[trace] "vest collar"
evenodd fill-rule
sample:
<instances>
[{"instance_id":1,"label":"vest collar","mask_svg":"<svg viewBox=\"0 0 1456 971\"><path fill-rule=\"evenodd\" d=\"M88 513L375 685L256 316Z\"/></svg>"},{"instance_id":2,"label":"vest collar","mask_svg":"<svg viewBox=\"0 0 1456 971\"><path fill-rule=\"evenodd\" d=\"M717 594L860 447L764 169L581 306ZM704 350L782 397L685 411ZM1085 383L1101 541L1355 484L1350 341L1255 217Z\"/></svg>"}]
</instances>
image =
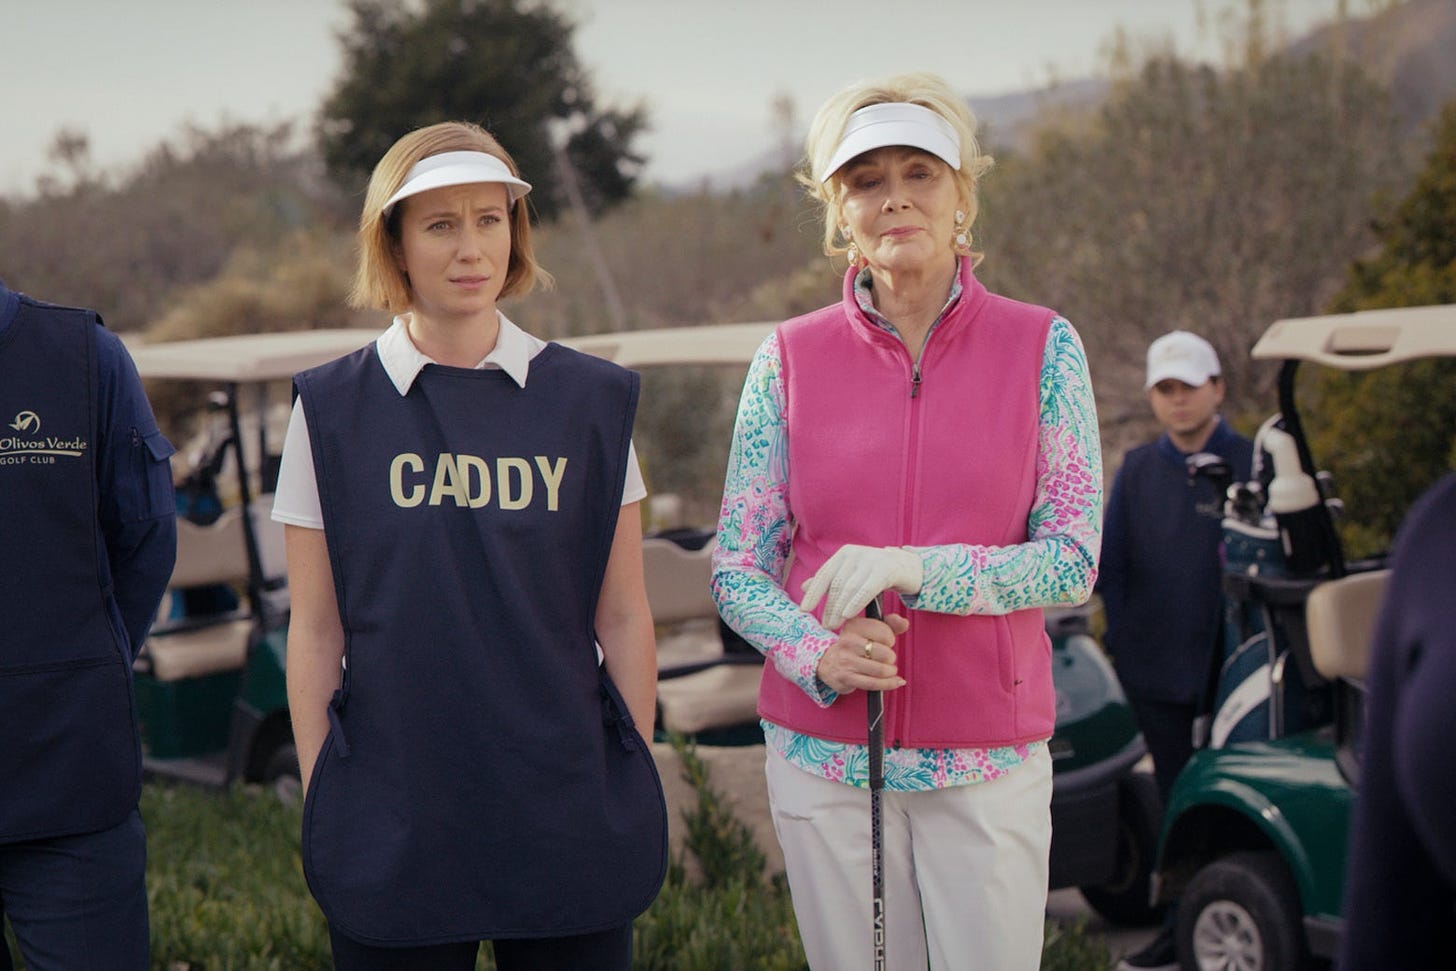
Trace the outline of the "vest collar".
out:
<instances>
[{"instance_id":1,"label":"vest collar","mask_svg":"<svg viewBox=\"0 0 1456 971\"><path fill-rule=\"evenodd\" d=\"M988 292L975 276L969 259L958 256L958 274L952 284L946 305L931 330L931 334L957 331L969 320L977 316L986 303ZM872 342L888 339L901 344L899 336L885 326L888 321L877 313L870 315L861 307L856 287L860 272L850 266L844 277L841 303L854 331Z\"/></svg>"}]
</instances>

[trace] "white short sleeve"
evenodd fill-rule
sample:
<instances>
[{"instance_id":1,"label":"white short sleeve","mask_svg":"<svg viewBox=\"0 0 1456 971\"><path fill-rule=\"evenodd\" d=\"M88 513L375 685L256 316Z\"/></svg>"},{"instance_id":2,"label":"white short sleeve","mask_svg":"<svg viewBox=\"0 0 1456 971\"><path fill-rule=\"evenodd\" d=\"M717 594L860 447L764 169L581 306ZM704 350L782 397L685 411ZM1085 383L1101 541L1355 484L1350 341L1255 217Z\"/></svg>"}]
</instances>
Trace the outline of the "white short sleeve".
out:
<instances>
[{"instance_id":1,"label":"white short sleeve","mask_svg":"<svg viewBox=\"0 0 1456 971\"><path fill-rule=\"evenodd\" d=\"M272 514L274 520L285 524L317 529L323 529L322 513L311 449L309 431L300 400L295 398L285 438L281 458Z\"/></svg>"}]
</instances>

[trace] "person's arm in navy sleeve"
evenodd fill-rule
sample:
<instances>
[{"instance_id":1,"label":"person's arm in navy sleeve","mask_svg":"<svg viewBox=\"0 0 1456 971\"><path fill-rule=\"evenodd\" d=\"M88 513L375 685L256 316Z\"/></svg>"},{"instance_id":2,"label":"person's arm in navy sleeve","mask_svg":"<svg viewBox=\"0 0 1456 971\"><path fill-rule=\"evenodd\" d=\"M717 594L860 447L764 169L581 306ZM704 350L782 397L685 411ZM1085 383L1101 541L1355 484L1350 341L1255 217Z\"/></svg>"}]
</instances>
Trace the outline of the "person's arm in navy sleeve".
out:
<instances>
[{"instance_id":1,"label":"person's arm in navy sleeve","mask_svg":"<svg viewBox=\"0 0 1456 971\"><path fill-rule=\"evenodd\" d=\"M1422 828L1412 811L1414 795L1428 797L1449 781L1451 772L1419 750L1449 752L1447 735L1421 737L1417 725L1448 722L1450 718L1422 719L1419 709L1433 697L1445 706L1443 691L1450 690L1435 655L1453 645L1448 635L1441 644L1430 640L1431 629L1449 630L1431 609L1447 588L1456 556L1451 555L1452 511L1456 509L1456 479L1444 483L1445 508L1434 504L1442 489L1435 489L1413 508L1398 534L1390 561L1391 572L1371 650L1367 682L1366 721L1359 780L1351 824L1343 912L1346 924L1336 967L1343 971L1371 968L1430 968L1451 966L1450 922L1453 891L1432 843L1420 836ZM1404 779L1429 777L1427 793L1412 793ZM1449 797L1433 801L1449 805Z\"/></svg>"},{"instance_id":2,"label":"person's arm in navy sleeve","mask_svg":"<svg viewBox=\"0 0 1456 971\"><path fill-rule=\"evenodd\" d=\"M1123 616L1122 609L1126 592L1127 568L1127 533L1128 527L1127 488L1124 476L1126 469L1126 464L1115 476L1107 505L1102 538L1102 547L1097 591L1101 598L1108 631L1115 640L1117 627ZM1109 650L1114 646L1109 642Z\"/></svg>"},{"instance_id":3,"label":"person's arm in navy sleeve","mask_svg":"<svg viewBox=\"0 0 1456 971\"><path fill-rule=\"evenodd\" d=\"M169 457L175 450L159 430L136 368L118 337L98 327L97 340L98 378L98 436L96 464L98 480L99 518L116 602L134 657L150 627L173 570L176 552L175 504Z\"/></svg>"}]
</instances>

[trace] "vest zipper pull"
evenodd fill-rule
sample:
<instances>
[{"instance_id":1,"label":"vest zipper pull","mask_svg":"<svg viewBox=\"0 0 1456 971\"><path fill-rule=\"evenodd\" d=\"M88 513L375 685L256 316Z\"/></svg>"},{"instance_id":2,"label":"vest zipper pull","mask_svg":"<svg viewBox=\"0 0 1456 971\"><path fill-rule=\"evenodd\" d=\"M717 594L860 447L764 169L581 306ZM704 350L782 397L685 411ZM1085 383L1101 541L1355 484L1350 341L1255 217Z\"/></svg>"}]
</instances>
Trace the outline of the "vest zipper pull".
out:
<instances>
[{"instance_id":1,"label":"vest zipper pull","mask_svg":"<svg viewBox=\"0 0 1456 971\"><path fill-rule=\"evenodd\" d=\"M911 395L909 396L913 399L918 397L921 381L921 376L920 367L917 361L913 366Z\"/></svg>"}]
</instances>

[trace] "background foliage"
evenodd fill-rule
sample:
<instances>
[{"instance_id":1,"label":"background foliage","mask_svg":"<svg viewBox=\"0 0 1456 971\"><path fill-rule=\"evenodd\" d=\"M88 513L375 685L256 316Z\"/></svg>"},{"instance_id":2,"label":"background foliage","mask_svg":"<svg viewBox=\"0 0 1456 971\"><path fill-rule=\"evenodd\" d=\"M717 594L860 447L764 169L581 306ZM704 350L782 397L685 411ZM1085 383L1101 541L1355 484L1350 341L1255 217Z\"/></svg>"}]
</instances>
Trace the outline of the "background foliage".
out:
<instances>
[{"instance_id":1,"label":"background foliage","mask_svg":"<svg viewBox=\"0 0 1456 971\"><path fill-rule=\"evenodd\" d=\"M1057 307L1075 324L1088 347L1104 433L1114 454L1153 432L1142 393L1143 357L1150 340L1174 328L1206 335L1219 352L1229 391L1225 409L1233 415L1262 410L1272 401L1273 370L1251 365L1248 352L1262 331L1276 319L1322 312L1350 261L1364 251L1381 194L1399 183L1405 170L1386 95L1356 67L1316 55L1296 60L1275 57L1225 72L1159 57L1119 84L1102 109L1082 126L1047 130L1025 156L1010 156L986 185L985 280L992 289Z\"/></svg>"},{"instance_id":2,"label":"background foliage","mask_svg":"<svg viewBox=\"0 0 1456 971\"><path fill-rule=\"evenodd\" d=\"M1360 557L1384 550L1413 500L1445 472L1456 469L1456 359L1444 358L1360 373L1323 371L1305 385L1319 405L1309 424L1313 450L1326 460L1350 515L1339 524L1349 554ZM1375 227L1381 246L1375 256L1355 263L1332 309L1341 312L1381 308L1456 303L1456 104L1446 106L1433 128L1433 147L1407 196Z\"/></svg>"},{"instance_id":3,"label":"background foliage","mask_svg":"<svg viewBox=\"0 0 1456 971\"><path fill-rule=\"evenodd\" d=\"M573 23L547 5L519 0L420 0L352 0L353 26L340 37L344 52L344 72L324 103L318 127L319 146L331 173L348 187L362 187L374 165L400 134L446 119L472 121L497 134L533 187L532 206L548 219L566 205L564 162L577 174L585 205L594 212L629 196L642 160L630 148L631 140L647 121L644 109L605 109L596 105L589 78L578 63L572 44Z\"/></svg>"},{"instance_id":4,"label":"background foliage","mask_svg":"<svg viewBox=\"0 0 1456 971\"><path fill-rule=\"evenodd\" d=\"M56 171L32 198L0 199L0 269L8 284L52 300L98 307L114 329L162 338L233 331L381 323L379 316L350 313L337 298L349 276L360 179L386 144L407 127L454 115L495 125L538 188L538 251L560 286L505 307L527 329L548 338L607 330L790 316L835 299L843 269L818 253L817 217L782 169L742 187L639 190L632 140L646 120L642 109L602 109L571 47L572 24L548 4L510 0L354 0L354 22L341 38L346 63L307 143L290 126L188 129L123 174L95 172L83 132L61 131L53 149ZM1056 307L1077 325L1092 363L1109 474L1126 448L1155 430L1140 390L1143 348L1173 326L1204 332L1220 350L1230 378L1229 415L1246 428L1272 410L1273 368L1249 364L1247 350L1269 321L1326 310L1357 260L1365 277L1389 275L1384 263L1372 262L1375 226L1389 225L1429 136L1405 137L1411 109L1400 70L1364 54L1358 63L1340 52L1370 50L1375 29L1302 43L1286 55L1262 27L1263 1L1245 0L1248 14L1222 68L1189 64L1163 51L1142 58L1122 47L1105 94L1088 108L1047 111L1025 132L990 130L998 165L984 184L981 275L993 289ZM697 451L659 456L657 465L693 464L681 477L713 489L721 456ZM1408 303L1439 299L1436 268L1429 266L1389 281ZM566 146L584 194L581 208L566 209L555 185L557 145ZM1376 25L1417 7L1428 20L1442 5L1385 3ZM661 437L690 441L686 427Z\"/></svg>"},{"instance_id":5,"label":"background foliage","mask_svg":"<svg viewBox=\"0 0 1456 971\"><path fill-rule=\"evenodd\" d=\"M46 182L35 198L0 202L0 276L12 287L52 302L97 308L112 329L124 332L142 329L166 313L180 290L211 280L225 269L237 250L265 251L283 247L299 232L336 233L355 217L341 192L322 177L322 167L313 151L296 147L290 125L269 128L241 125L210 131L193 128L150 152L134 171L113 179L92 170L85 136L61 132L51 152L60 174Z\"/></svg>"}]
</instances>

